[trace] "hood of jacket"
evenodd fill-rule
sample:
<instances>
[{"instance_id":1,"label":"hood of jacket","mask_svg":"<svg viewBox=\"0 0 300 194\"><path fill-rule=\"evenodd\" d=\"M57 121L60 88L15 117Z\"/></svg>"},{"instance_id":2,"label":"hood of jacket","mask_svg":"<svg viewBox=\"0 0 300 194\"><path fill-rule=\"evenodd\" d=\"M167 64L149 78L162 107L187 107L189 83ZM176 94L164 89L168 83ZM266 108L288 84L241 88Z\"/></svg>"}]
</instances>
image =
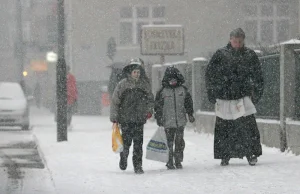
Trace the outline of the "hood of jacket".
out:
<instances>
[{"instance_id":1,"label":"hood of jacket","mask_svg":"<svg viewBox=\"0 0 300 194\"><path fill-rule=\"evenodd\" d=\"M123 68L122 75L123 73L124 77L129 78L131 77L131 72L135 69L139 69L140 71L140 79L144 79L148 80L148 78L146 74L145 70L141 65L137 64L130 64L126 66Z\"/></svg>"},{"instance_id":2,"label":"hood of jacket","mask_svg":"<svg viewBox=\"0 0 300 194\"><path fill-rule=\"evenodd\" d=\"M185 80L183 76L179 70L175 67L171 66L172 67L167 67L167 68L164 75L162 82L162 85L165 87L177 87L182 85L183 83L184 85ZM177 85L175 86L171 86L169 83L169 81L172 79L176 79L177 81Z\"/></svg>"}]
</instances>

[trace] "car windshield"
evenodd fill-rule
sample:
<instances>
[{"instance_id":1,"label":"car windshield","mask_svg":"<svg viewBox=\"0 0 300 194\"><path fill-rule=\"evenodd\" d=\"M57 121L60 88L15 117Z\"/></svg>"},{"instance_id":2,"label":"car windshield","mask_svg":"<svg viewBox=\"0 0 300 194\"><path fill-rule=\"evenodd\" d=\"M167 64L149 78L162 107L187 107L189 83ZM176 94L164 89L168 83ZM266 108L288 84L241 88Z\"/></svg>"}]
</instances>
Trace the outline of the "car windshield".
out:
<instances>
[{"instance_id":1,"label":"car windshield","mask_svg":"<svg viewBox=\"0 0 300 194\"><path fill-rule=\"evenodd\" d=\"M0 99L24 99L25 97L23 91L21 87L18 83L0 83Z\"/></svg>"}]
</instances>

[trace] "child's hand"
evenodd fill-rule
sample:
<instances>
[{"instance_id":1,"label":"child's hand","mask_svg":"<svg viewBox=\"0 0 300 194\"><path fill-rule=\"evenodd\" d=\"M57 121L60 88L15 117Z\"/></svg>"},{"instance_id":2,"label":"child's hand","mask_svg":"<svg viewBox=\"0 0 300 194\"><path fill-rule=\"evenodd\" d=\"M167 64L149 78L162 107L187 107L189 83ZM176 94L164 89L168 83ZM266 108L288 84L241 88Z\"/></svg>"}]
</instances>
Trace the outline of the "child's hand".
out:
<instances>
[{"instance_id":1,"label":"child's hand","mask_svg":"<svg viewBox=\"0 0 300 194\"><path fill-rule=\"evenodd\" d=\"M195 119L193 115L189 115L188 117L190 122L193 123L195 122Z\"/></svg>"}]
</instances>

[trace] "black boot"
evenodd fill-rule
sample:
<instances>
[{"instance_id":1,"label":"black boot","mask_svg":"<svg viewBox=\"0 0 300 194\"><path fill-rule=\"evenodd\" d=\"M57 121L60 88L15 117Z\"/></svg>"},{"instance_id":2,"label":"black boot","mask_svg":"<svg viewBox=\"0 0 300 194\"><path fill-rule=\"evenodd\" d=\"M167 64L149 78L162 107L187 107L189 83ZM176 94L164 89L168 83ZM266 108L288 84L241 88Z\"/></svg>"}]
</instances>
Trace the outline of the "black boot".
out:
<instances>
[{"instance_id":1,"label":"black boot","mask_svg":"<svg viewBox=\"0 0 300 194\"><path fill-rule=\"evenodd\" d=\"M250 166L255 166L258 161L258 160L256 156L247 156L247 159Z\"/></svg>"},{"instance_id":2,"label":"black boot","mask_svg":"<svg viewBox=\"0 0 300 194\"><path fill-rule=\"evenodd\" d=\"M229 164L229 162L230 158L225 158L221 160L221 164L219 165L224 166L230 165Z\"/></svg>"},{"instance_id":3,"label":"black boot","mask_svg":"<svg viewBox=\"0 0 300 194\"><path fill-rule=\"evenodd\" d=\"M169 170L171 170L175 169L173 162L174 161L169 161L166 165Z\"/></svg>"},{"instance_id":4,"label":"black boot","mask_svg":"<svg viewBox=\"0 0 300 194\"><path fill-rule=\"evenodd\" d=\"M176 162L175 165L177 169L182 169L183 167L181 163L182 162Z\"/></svg>"},{"instance_id":5,"label":"black boot","mask_svg":"<svg viewBox=\"0 0 300 194\"><path fill-rule=\"evenodd\" d=\"M142 168L143 167L135 167L134 170L135 173L138 174L143 174L144 172Z\"/></svg>"},{"instance_id":6,"label":"black boot","mask_svg":"<svg viewBox=\"0 0 300 194\"><path fill-rule=\"evenodd\" d=\"M123 157L123 154L120 154L120 158L119 167L121 170L126 170L127 168L127 159L124 155Z\"/></svg>"}]
</instances>

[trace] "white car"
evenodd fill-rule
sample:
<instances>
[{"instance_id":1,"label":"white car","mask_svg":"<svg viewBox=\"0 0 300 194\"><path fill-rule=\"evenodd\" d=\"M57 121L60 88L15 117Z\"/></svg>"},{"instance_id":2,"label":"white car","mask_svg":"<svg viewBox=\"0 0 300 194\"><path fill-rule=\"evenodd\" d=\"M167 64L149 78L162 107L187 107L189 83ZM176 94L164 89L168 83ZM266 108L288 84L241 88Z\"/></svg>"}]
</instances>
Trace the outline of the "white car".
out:
<instances>
[{"instance_id":1,"label":"white car","mask_svg":"<svg viewBox=\"0 0 300 194\"><path fill-rule=\"evenodd\" d=\"M22 128L22 130L29 130L29 111L28 100L23 91L20 84L15 82L0 82L0 126L18 126Z\"/></svg>"}]
</instances>

